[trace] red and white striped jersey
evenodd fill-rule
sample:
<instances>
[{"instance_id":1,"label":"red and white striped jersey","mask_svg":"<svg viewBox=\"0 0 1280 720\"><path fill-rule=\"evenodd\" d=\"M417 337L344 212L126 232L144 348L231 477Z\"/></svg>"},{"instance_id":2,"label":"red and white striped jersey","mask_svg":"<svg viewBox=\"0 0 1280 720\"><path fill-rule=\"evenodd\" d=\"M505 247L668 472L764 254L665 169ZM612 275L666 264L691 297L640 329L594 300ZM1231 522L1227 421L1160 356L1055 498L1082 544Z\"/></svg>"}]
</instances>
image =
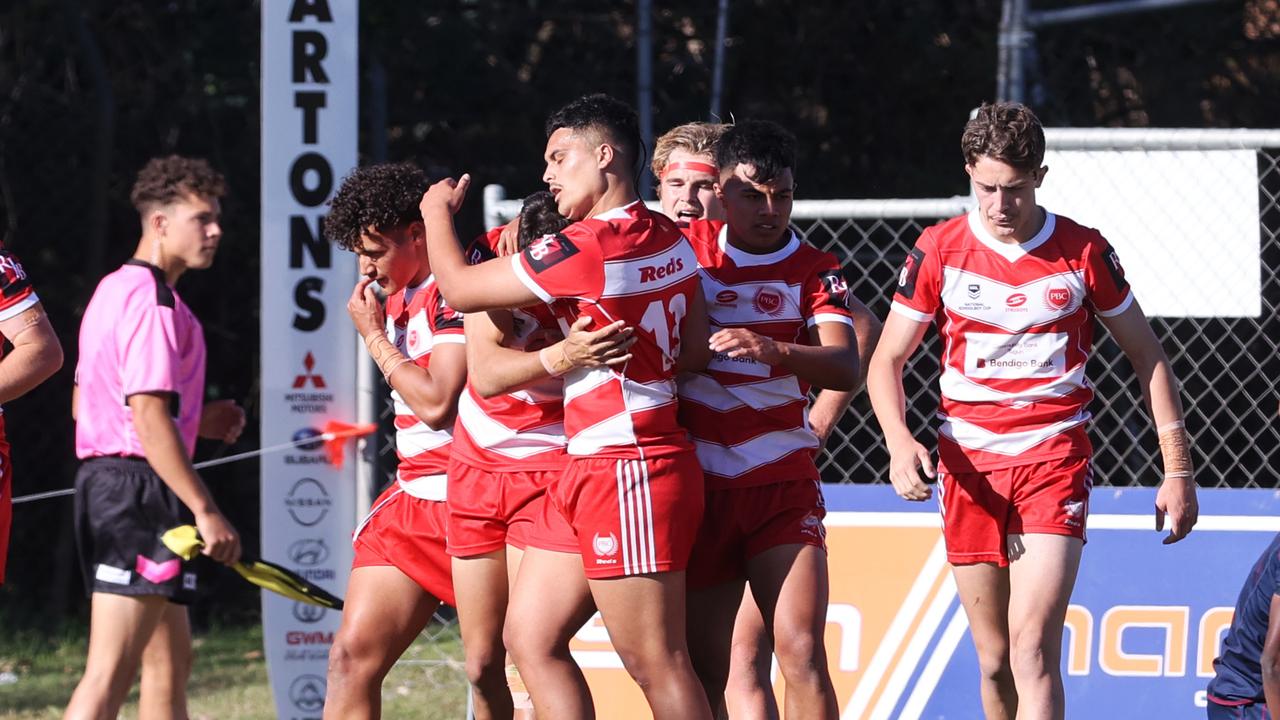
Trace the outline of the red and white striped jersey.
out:
<instances>
[{"instance_id":1,"label":"red and white striped jersey","mask_svg":"<svg viewBox=\"0 0 1280 720\"><path fill-rule=\"evenodd\" d=\"M668 455L693 449L677 418L675 362L680 346L680 327L694 293L699 291L695 255L674 222L637 202L573 224L561 232L541 238L512 259L519 279L545 303L562 297L571 301L554 306L564 332L579 315L589 315L597 328L619 319L636 328L637 342L631 347L632 358L621 368L576 369L565 375L565 421L569 455L633 459Z\"/></svg>"},{"instance_id":2,"label":"red and white striped jersey","mask_svg":"<svg viewBox=\"0 0 1280 720\"><path fill-rule=\"evenodd\" d=\"M25 271L16 256L0 247L0 321L13 318L37 304L39 300ZM3 440L3 416L0 414L0 440ZM0 357L3 356L3 342L7 339L0 335Z\"/></svg>"},{"instance_id":3,"label":"red and white striped jersey","mask_svg":"<svg viewBox=\"0 0 1280 720\"><path fill-rule=\"evenodd\" d=\"M936 321L943 341L939 441L940 465L950 472L972 472L1091 453L1086 427L1093 390L1084 373L1093 338L1093 315L1112 317L1125 311L1134 300L1115 251L1098 232L1049 212L1038 235L1021 244L1002 243L986 232L976 211L926 229L905 262L892 306L893 311L918 322Z\"/></svg>"},{"instance_id":4,"label":"red and white striped jersey","mask_svg":"<svg viewBox=\"0 0 1280 720\"><path fill-rule=\"evenodd\" d=\"M682 375L679 386L681 423L691 432L709 488L744 487L819 477L814 458L819 444L807 421L809 385L784 368L716 353L705 371ZM792 233L785 246L768 254L751 254L727 244L727 225L718 221L694 221L685 231L696 253L712 332L722 328L744 328L778 341L811 345L810 329L821 323L832 322L853 325L848 306L848 288L835 255L818 250Z\"/></svg>"},{"instance_id":5,"label":"red and white striped jersey","mask_svg":"<svg viewBox=\"0 0 1280 720\"><path fill-rule=\"evenodd\" d=\"M469 465L494 471L540 471L560 469L564 465L567 441L564 428L563 379L549 378L541 382L514 392L489 398L482 397L472 389L470 379L460 398L452 452ZM549 305L540 304L512 311L515 333L509 348L527 351L535 351L559 341L563 336L558 322ZM468 263L474 264L495 258L492 247L503 229L498 228L476 239L466 253Z\"/></svg>"},{"instance_id":6,"label":"red and white striped jersey","mask_svg":"<svg viewBox=\"0 0 1280 720\"><path fill-rule=\"evenodd\" d=\"M388 337L400 352L420 367L429 369L432 352L436 346L448 343L465 343L462 315L445 304L432 274L419 286L407 288L389 297L386 304ZM397 454L400 460L397 475L398 484L410 495L427 500L446 500L445 475L449 460L452 433L450 429L434 430L420 420L398 392L393 389Z\"/></svg>"}]
</instances>

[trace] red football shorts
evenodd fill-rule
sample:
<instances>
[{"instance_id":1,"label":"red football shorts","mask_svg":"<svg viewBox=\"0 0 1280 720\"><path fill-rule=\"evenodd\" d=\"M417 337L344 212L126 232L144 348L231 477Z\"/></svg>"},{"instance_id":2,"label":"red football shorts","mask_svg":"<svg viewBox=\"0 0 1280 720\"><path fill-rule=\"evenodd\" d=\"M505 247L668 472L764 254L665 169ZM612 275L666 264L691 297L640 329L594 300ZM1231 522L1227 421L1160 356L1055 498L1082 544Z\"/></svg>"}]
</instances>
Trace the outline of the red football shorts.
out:
<instances>
[{"instance_id":1,"label":"red football shorts","mask_svg":"<svg viewBox=\"0 0 1280 720\"><path fill-rule=\"evenodd\" d=\"M4 581L7 562L7 557L12 521L12 469L10 460L9 445L5 440L0 439L0 585Z\"/></svg>"},{"instance_id":2,"label":"red football shorts","mask_svg":"<svg viewBox=\"0 0 1280 720\"><path fill-rule=\"evenodd\" d=\"M995 563L1002 567L1008 566L1007 536L1022 534L1048 534L1069 536L1084 539L1092 477L1091 463L1089 457L1068 457L982 472L950 474L940 472L939 495L948 560L953 564Z\"/></svg>"},{"instance_id":3,"label":"red football shorts","mask_svg":"<svg viewBox=\"0 0 1280 720\"><path fill-rule=\"evenodd\" d=\"M419 499L405 492L397 484L393 484L377 498L370 513L358 526L353 536L354 556L352 567L391 566L400 570L431 595L451 606L456 605L451 574L451 560L446 551L446 532L448 514L445 502Z\"/></svg>"},{"instance_id":4,"label":"red football shorts","mask_svg":"<svg viewBox=\"0 0 1280 720\"><path fill-rule=\"evenodd\" d=\"M544 503L545 490L550 481L559 475L558 471L494 472L469 465L455 457L448 467L448 552L451 556L464 558L482 555L498 550L509 544L522 549L527 545L530 532Z\"/></svg>"},{"instance_id":5,"label":"red football shorts","mask_svg":"<svg viewBox=\"0 0 1280 720\"><path fill-rule=\"evenodd\" d=\"M695 454L691 451L669 456L639 460L586 457L571 457L562 475L548 489L546 506L530 540L530 546L581 554L587 578L598 579L685 570L702 515L704 502L704 476Z\"/></svg>"},{"instance_id":6,"label":"red football shorts","mask_svg":"<svg viewBox=\"0 0 1280 720\"><path fill-rule=\"evenodd\" d=\"M771 548L787 545L810 545L826 551L824 519L826 511L820 484L816 480L806 479L754 486L708 490L702 523L689 561L687 585L693 589L702 589L745 577L747 561Z\"/></svg>"}]
</instances>

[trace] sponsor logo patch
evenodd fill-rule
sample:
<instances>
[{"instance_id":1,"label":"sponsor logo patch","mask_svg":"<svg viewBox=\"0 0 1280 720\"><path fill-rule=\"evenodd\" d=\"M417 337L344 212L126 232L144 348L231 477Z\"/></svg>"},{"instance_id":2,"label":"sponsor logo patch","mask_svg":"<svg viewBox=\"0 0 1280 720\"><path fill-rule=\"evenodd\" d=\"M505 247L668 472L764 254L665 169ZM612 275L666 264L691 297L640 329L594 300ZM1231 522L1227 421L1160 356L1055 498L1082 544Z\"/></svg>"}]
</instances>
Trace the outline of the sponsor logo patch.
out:
<instances>
[{"instance_id":1,"label":"sponsor logo patch","mask_svg":"<svg viewBox=\"0 0 1280 720\"><path fill-rule=\"evenodd\" d=\"M738 299L738 292L731 290L722 290L716 294L715 299L717 304L726 305L730 305L735 304Z\"/></svg>"},{"instance_id":2,"label":"sponsor logo patch","mask_svg":"<svg viewBox=\"0 0 1280 720\"><path fill-rule=\"evenodd\" d=\"M546 235L530 244L524 251L528 264L536 273L540 273L578 253L579 249L565 236L560 233Z\"/></svg>"},{"instance_id":3,"label":"sponsor logo patch","mask_svg":"<svg viewBox=\"0 0 1280 720\"><path fill-rule=\"evenodd\" d=\"M1045 302L1048 308L1054 310L1066 310L1072 303L1072 294L1070 289L1066 287L1058 287L1048 286L1045 291Z\"/></svg>"},{"instance_id":4,"label":"sponsor logo patch","mask_svg":"<svg viewBox=\"0 0 1280 720\"><path fill-rule=\"evenodd\" d=\"M753 304L755 308L759 313L775 317L781 315L784 309L783 296L777 291L767 287L762 287L757 292L753 300Z\"/></svg>"},{"instance_id":5,"label":"sponsor logo patch","mask_svg":"<svg viewBox=\"0 0 1280 720\"><path fill-rule=\"evenodd\" d=\"M128 585L131 579L132 573L128 570L103 564L98 564L95 573L95 579L102 582L121 585Z\"/></svg>"},{"instance_id":6,"label":"sponsor logo patch","mask_svg":"<svg viewBox=\"0 0 1280 720\"><path fill-rule=\"evenodd\" d=\"M307 674L299 676L292 681L289 688L289 698L294 707L303 712L318 712L323 709L326 690L325 679L317 675Z\"/></svg>"},{"instance_id":7,"label":"sponsor logo patch","mask_svg":"<svg viewBox=\"0 0 1280 720\"><path fill-rule=\"evenodd\" d=\"M597 533L593 536L593 549L598 557L613 557L618 552L618 542L616 536L610 532L605 535Z\"/></svg>"},{"instance_id":8,"label":"sponsor logo patch","mask_svg":"<svg viewBox=\"0 0 1280 720\"><path fill-rule=\"evenodd\" d=\"M1005 303L1008 308L1019 308L1026 304L1027 300L1027 296L1023 293L1014 293L1007 296Z\"/></svg>"},{"instance_id":9,"label":"sponsor logo patch","mask_svg":"<svg viewBox=\"0 0 1280 720\"><path fill-rule=\"evenodd\" d=\"M914 294L916 283L924 256L924 252L917 247L912 249L905 260L898 277L898 288L897 293L910 300Z\"/></svg>"}]
</instances>

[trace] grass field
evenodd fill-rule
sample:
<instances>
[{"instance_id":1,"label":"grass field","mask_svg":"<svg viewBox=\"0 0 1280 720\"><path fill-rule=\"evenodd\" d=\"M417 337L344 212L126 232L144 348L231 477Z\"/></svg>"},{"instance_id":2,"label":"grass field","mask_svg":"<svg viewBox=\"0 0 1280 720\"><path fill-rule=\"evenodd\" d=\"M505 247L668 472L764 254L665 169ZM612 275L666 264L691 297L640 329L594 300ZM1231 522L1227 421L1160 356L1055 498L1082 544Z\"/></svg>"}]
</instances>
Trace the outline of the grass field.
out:
<instances>
[{"instance_id":1,"label":"grass field","mask_svg":"<svg viewBox=\"0 0 1280 720\"><path fill-rule=\"evenodd\" d=\"M276 718L262 651L261 627L215 629L196 638L196 660L189 691L189 707L192 720L266 720ZM58 637L45 637L21 632L0 637L0 720L58 719L83 670L86 639L84 632L70 632ZM451 720L465 716L466 701L461 648L455 631L441 633L433 640L420 639L407 652L385 681L383 692L385 718L426 718L432 720ZM137 718L136 686L120 717Z\"/></svg>"}]
</instances>

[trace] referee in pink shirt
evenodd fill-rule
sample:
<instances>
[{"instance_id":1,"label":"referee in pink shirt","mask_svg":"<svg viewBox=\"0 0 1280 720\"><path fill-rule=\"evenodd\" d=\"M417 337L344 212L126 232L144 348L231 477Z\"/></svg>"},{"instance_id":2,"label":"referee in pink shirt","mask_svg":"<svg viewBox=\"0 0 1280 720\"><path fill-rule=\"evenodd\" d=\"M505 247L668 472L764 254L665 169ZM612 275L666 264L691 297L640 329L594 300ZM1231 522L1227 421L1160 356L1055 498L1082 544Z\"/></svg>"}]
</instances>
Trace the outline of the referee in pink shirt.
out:
<instances>
[{"instance_id":1,"label":"referee in pink shirt","mask_svg":"<svg viewBox=\"0 0 1280 720\"><path fill-rule=\"evenodd\" d=\"M243 410L230 401L203 403L206 351L201 325L173 287L184 271L211 266L221 237L219 199L225 192L225 180L203 160L172 156L151 160L140 172L130 197L141 216L142 235L133 257L100 282L85 312L81 326L73 412L76 416L76 452L83 461L76 478L76 538L87 589L91 595L91 621L87 668L65 712L64 718L116 717L142 665L140 717L186 717L186 685L193 657L186 604L198 583L194 570L161 544L160 534L174 526L194 521L206 543L206 554L218 562L233 563L240 557L240 540L190 463L197 436L235 442L245 425Z\"/></svg>"}]
</instances>

